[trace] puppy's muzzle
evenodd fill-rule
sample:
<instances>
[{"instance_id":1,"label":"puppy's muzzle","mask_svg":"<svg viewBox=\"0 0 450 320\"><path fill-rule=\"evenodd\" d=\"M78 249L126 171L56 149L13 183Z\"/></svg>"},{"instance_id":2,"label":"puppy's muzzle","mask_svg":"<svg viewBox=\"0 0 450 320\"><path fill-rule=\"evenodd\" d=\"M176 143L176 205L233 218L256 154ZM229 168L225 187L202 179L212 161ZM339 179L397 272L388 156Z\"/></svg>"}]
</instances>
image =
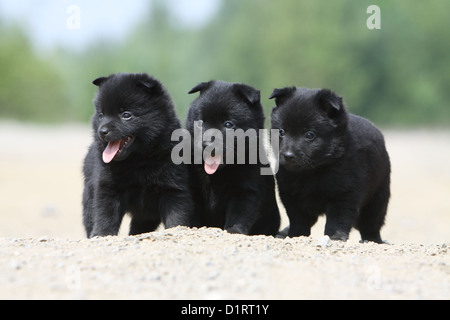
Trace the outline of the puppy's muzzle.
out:
<instances>
[{"instance_id":1,"label":"puppy's muzzle","mask_svg":"<svg viewBox=\"0 0 450 320\"><path fill-rule=\"evenodd\" d=\"M283 153L283 156L286 161L294 161L296 158L295 154L293 152L289 151Z\"/></svg>"}]
</instances>

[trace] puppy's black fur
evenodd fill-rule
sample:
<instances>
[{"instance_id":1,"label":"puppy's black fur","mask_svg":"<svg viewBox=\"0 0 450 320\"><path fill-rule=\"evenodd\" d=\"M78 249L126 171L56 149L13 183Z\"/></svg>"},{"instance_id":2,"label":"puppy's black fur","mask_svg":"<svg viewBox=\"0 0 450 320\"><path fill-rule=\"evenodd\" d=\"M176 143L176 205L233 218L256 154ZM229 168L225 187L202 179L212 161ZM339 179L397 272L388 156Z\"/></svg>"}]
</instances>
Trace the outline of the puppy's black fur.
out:
<instances>
[{"instance_id":1,"label":"puppy's black fur","mask_svg":"<svg viewBox=\"0 0 450 320\"><path fill-rule=\"evenodd\" d=\"M271 115L272 129L280 129L280 166L277 178L281 200L286 208L290 221L289 236L310 236L310 229L320 214L326 213L325 234L334 239L347 240L352 226L359 230L363 241L382 242L380 230L384 223L390 194L390 161L381 132L370 121L346 112L342 98L329 90L310 89L294 87L274 90L270 98L275 98L276 104Z\"/></svg>"},{"instance_id":2,"label":"puppy's black fur","mask_svg":"<svg viewBox=\"0 0 450 320\"><path fill-rule=\"evenodd\" d=\"M93 126L94 140L85 159L83 168L85 183L83 197L83 223L88 237L113 235L117 235L123 217L126 212L131 213L130 235L154 231L162 221L167 228L182 225L190 226L192 220L193 206L191 195L188 188L188 175L186 166L173 164L171 160L171 150L175 144L171 140L172 131L181 127L176 115L170 96L159 81L145 74L118 74L96 79L93 83L100 88L94 101L95 111L92 122Z\"/></svg>"},{"instance_id":3,"label":"puppy's black fur","mask_svg":"<svg viewBox=\"0 0 450 320\"><path fill-rule=\"evenodd\" d=\"M200 215L200 226L219 227L229 232L253 235L260 234L275 235L279 229L280 219L274 188L275 183L273 175L261 175L260 169L264 166L261 162L261 157L253 165L249 158L249 141L245 140L245 160L240 165L235 158L234 164L224 163L211 171L205 163L205 158L202 164L195 164L191 166L192 187L194 191L195 204L199 206L195 209ZM200 96L194 101L189 109L186 126L192 136L194 132L194 121L201 121L203 132L212 128L222 131L224 146L226 146L226 130L249 129L263 129L264 123L264 115L260 100L260 92L252 87L242 84L217 81L210 81L196 86L189 93L200 92ZM196 146L202 149L209 146L210 142L205 142ZM232 152L224 147L222 160L225 160L227 152ZM238 141L233 142L235 149ZM235 156L239 153L232 149ZM252 147L258 145L259 140Z\"/></svg>"}]
</instances>

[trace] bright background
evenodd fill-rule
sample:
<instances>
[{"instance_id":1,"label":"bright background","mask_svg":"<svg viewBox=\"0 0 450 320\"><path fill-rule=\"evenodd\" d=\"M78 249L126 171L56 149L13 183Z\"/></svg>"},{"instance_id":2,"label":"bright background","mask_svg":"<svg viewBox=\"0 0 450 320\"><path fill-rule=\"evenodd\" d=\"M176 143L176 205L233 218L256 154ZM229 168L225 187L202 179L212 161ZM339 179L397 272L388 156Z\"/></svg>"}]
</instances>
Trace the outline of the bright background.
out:
<instances>
[{"instance_id":1,"label":"bright background","mask_svg":"<svg viewBox=\"0 0 450 320\"><path fill-rule=\"evenodd\" d=\"M379 125L401 126L434 125L445 126L450 124L450 100L449 21L450 2L438 0L413 2L409 0L375 1L381 9L381 30L369 30L365 24L370 15L365 12L374 1L260 0L182 0L158 1L132 0L128 1L48 0L0 0L0 117L44 122L75 121L87 122L92 112L91 102L95 89L90 82L97 77L117 72L147 72L161 80L173 95L180 117L184 118L192 97L185 94L199 82L214 79L246 83L261 90L264 105L268 112L273 103L266 100L274 88L286 86L330 87L344 97L351 111L369 118ZM79 28L69 28L74 14L68 11L71 5L80 9L77 18Z\"/></svg>"},{"instance_id":2,"label":"bright background","mask_svg":"<svg viewBox=\"0 0 450 320\"><path fill-rule=\"evenodd\" d=\"M0 217L0 237L31 237L42 235L77 238L84 236L81 224L82 161L91 138L89 123L93 110L92 101L96 88L91 83L94 78L118 72L146 72L162 80L174 99L182 123L193 97L186 93L199 82L214 79L246 83L260 90L267 117L274 102L267 100L273 89L286 86L329 87L343 96L351 112L367 117L384 130L392 164L392 197L386 226L381 233L385 239L395 242L442 242L450 240L450 104L450 80L449 1L326 0L220 0L120 1L78 0L0 0ZM369 30L366 26L368 5L377 4L381 9L381 30ZM73 13L67 10L73 5L79 9L79 29L69 28ZM314 233L319 237L323 231L323 226L316 226Z\"/></svg>"}]
</instances>

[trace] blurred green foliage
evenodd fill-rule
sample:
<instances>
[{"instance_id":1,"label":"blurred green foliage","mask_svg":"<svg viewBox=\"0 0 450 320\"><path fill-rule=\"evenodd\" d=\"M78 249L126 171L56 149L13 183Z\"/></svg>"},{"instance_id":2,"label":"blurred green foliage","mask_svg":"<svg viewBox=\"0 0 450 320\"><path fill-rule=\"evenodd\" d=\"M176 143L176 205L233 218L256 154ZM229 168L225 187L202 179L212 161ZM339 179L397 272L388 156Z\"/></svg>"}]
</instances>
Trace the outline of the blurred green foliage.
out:
<instances>
[{"instance_id":1,"label":"blurred green foliage","mask_svg":"<svg viewBox=\"0 0 450 320\"><path fill-rule=\"evenodd\" d=\"M351 112L364 116L381 125L450 125L450 43L448 33L450 29L450 2L439 0L423 1L401 0L341 0L337 1L299 0L226 0L209 23L196 28L189 28L177 22L164 1L154 1L146 17L124 41L117 43L100 41L82 52L72 52L68 49L56 48L44 57L35 54L25 33L19 27L0 24L0 117L50 122L55 121L87 121L93 112L92 101L96 88L90 83L97 77L119 72L146 72L161 80L173 96L180 118L184 121L188 106L194 98L186 93L199 82L214 79L246 83L261 90L267 117L274 102L266 100L273 89L286 86L328 87L343 96ZM369 30L366 26L367 6L375 4L381 7L381 30Z\"/></svg>"},{"instance_id":2,"label":"blurred green foliage","mask_svg":"<svg viewBox=\"0 0 450 320\"><path fill-rule=\"evenodd\" d=\"M0 115L4 117L16 118L21 120L32 119L43 121L53 121L59 119L60 115L60 109L66 103L63 92L64 88L60 84L60 76L50 62L35 57L30 44L26 36L21 29L15 26L7 28L4 27L0 28L0 100Z\"/></svg>"}]
</instances>

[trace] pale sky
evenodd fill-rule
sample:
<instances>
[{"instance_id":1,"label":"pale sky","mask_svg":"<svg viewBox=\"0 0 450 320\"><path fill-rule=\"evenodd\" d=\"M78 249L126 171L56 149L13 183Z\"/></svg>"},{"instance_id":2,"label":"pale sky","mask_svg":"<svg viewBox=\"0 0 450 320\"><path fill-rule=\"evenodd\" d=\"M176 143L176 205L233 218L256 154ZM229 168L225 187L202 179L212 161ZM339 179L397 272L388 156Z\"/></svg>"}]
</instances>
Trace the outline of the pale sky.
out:
<instances>
[{"instance_id":1,"label":"pale sky","mask_svg":"<svg viewBox=\"0 0 450 320\"><path fill-rule=\"evenodd\" d=\"M96 41L100 38L107 39L120 39L126 36L136 25L147 11L151 2L147 0L110 0L106 1L95 0L0 0L0 19L9 22L13 21L23 25L30 35L37 46L41 48L49 48L56 44L80 49ZM218 6L220 0L167 0L173 13L181 23L191 26L201 25L214 13ZM79 21L79 27L73 28L68 27L68 22ZM79 9L79 14L68 9L72 6Z\"/></svg>"}]
</instances>

